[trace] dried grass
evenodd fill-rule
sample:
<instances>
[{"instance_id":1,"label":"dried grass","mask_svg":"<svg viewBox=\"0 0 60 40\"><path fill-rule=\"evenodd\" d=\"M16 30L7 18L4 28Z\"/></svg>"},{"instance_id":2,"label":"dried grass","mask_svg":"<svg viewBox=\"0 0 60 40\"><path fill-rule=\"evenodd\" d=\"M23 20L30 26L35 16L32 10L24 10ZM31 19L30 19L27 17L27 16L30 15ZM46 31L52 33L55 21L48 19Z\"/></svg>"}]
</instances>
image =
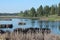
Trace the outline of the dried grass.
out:
<instances>
[{"instance_id":1,"label":"dried grass","mask_svg":"<svg viewBox=\"0 0 60 40\"><path fill-rule=\"evenodd\" d=\"M0 34L0 40L60 40L60 36L59 36L52 34L46 34L45 32L44 36L41 32L32 33L30 32L25 34L16 32L12 32L9 34L10 33Z\"/></svg>"}]
</instances>

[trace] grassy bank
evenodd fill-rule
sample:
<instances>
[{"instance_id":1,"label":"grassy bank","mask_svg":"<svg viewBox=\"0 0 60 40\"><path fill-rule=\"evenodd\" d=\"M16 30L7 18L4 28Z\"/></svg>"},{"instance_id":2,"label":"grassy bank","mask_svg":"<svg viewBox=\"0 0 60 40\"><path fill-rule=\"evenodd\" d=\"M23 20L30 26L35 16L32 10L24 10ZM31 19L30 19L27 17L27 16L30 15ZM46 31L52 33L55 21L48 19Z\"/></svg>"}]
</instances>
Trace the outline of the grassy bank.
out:
<instances>
[{"instance_id":1,"label":"grassy bank","mask_svg":"<svg viewBox=\"0 0 60 40\"><path fill-rule=\"evenodd\" d=\"M48 15L48 17L45 16L35 17L26 16L25 18L36 19L43 20L54 21L60 21L60 16L57 15L59 14L54 14L56 15ZM20 15L19 16L24 18L24 16Z\"/></svg>"},{"instance_id":2,"label":"grassy bank","mask_svg":"<svg viewBox=\"0 0 60 40\"><path fill-rule=\"evenodd\" d=\"M40 20L44 20L53 21L60 21L60 16L55 15L51 15L47 17L46 16L40 17Z\"/></svg>"},{"instance_id":3,"label":"grassy bank","mask_svg":"<svg viewBox=\"0 0 60 40\"><path fill-rule=\"evenodd\" d=\"M12 18L19 18L30 19L36 19L43 20L54 21L60 21L60 16L54 15L49 15L48 17L44 16L38 17L29 17L17 16L0 16L0 19L6 19L9 18L7 19Z\"/></svg>"}]
</instances>

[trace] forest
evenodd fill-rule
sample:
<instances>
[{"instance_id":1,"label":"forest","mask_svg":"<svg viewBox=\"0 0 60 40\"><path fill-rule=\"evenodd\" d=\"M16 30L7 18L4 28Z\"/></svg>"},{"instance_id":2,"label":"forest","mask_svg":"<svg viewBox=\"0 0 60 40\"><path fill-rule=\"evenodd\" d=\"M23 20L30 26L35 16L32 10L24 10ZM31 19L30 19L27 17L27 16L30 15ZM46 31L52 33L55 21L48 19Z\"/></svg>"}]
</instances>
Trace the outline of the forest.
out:
<instances>
[{"instance_id":1,"label":"forest","mask_svg":"<svg viewBox=\"0 0 60 40\"><path fill-rule=\"evenodd\" d=\"M33 6L31 9L23 11L20 11L18 14L18 16L27 17L39 17L46 16L47 17L51 15L55 15L60 16L60 3L57 5L53 5L49 6L47 5L43 7L41 4L36 10Z\"/></svg>"}]
</instances>

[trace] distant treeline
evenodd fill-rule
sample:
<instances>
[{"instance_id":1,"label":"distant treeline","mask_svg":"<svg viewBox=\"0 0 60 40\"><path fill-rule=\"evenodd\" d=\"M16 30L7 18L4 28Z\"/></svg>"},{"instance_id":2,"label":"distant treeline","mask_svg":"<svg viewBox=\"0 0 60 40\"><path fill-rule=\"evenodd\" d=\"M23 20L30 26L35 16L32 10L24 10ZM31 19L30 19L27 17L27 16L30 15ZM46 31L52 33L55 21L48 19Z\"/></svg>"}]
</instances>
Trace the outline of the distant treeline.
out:
<instances>
[{"instance_id":1,"label":"distant treeline","mask_svg":"<svg viewBox=\"0 0 60 40\"><path fill-rule=\"evenodd\" d=\"M60 16L60 2L57 7L57 5L47 6L49 5L47 5L43 7L44 6L40 5L41 6L36 9L33 7L29 10L22 11L19 13L18 14L19 16L28 17L35 17L46 16L58 14L56 15Z\"/></svg>"},{"instance_id":2,"label":"distant treeline","mask_svg":"<svg viewBox=\"0 0 60 40\"><path fill-rule=\"evenodd\" d=\"M0 16L17 16L19 14L15 13L0 13Z\"/></svg>"}]
</instances>

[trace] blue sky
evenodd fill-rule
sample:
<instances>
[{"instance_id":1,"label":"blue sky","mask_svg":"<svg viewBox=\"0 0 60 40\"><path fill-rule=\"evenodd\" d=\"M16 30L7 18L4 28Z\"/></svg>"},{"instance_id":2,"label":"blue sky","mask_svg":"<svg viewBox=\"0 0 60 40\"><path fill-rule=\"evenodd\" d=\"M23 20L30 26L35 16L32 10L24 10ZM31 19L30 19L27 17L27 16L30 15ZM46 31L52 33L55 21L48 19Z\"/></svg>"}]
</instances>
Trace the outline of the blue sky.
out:
<instances>
[{"instance_id":1,"label":"blue sky","mask_svg":"<svg viewBox=\"0 0 60 40\"><path fill-rule=\"evenodd\" d=\"M32 7L37 8L41 5L46 6L47 5L51 6L52 4L55 5L59 3L60 3L60 0L0 0L0 12L5 13L3 12L8 13L13 13L23 11L27 9L30 9Z\"/></svg>"}]
</instances>

